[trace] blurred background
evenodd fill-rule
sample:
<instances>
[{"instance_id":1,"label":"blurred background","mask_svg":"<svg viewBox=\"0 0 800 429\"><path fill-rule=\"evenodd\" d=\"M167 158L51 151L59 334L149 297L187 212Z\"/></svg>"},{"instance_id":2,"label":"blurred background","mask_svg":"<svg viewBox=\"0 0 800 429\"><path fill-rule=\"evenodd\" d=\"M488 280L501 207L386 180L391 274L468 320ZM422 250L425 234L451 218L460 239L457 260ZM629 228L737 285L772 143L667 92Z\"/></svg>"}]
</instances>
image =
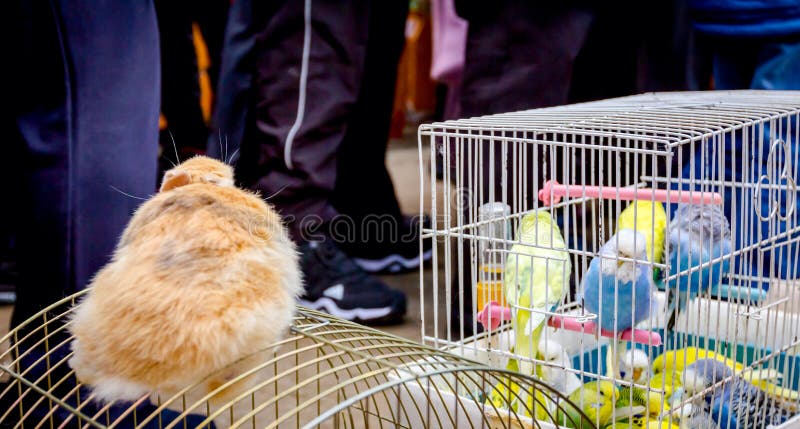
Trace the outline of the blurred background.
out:
<instances>
[{"instance_id":1,"label":"blurred background","mask_svg":"<svg viewBox=\"0 0 800 429\"><path fill-rule=\"evenodd\" d=\"M334 117L346 119L351 134L368 124L385 122L388 126L339 140L356 139L356 150L343 143L338 155L369 164L384 160L399 209L391 208L393 216L430 213L427 194L420 197L419 170L428 166L430 150L423 150L421 163L416 131L423 123L609 98L646 92L753 88L770 89L798 89L800 28L800 2L790 0L741 2L686 0L655 2L560 2L545 4L521 1L477 2L462 0L415 0L408 2L304 2L315 7L312 44L327 40L341 58L352 55L360 70L347 78L343 87L365 85L344 101ZM296 54L279 55L287 46L269 42L282 34L295 34L296 46L302 46L304 24L302 3L273 5L265 11L245 0L207 0L196 2L156 0L161 75L157 178L174 162L196 154L222 155L233 162L238 155L245 165L253 159L269 158L269 150L255 154L239 143L248 140L248 129L277 128L276 134L291 141L294 117L270 116L273 103L285 103L293 113L296 79L303 76L302 68L287 63L301 58ZM19 239L14 222L4 218L0 232L0 323L5 329L20 296ZM402 272L369 272L378 278L371 287L400 291L407 299L404 322L383 328L419 340L419 270L413 267ZM255 46L255 76L244 79L260 91L251 105L257 124L226 128L225 116L235 110L237 96L225 90L249 54L237 55L243 40ZM273 76L290 76L290 90L272 90L266 87ZM309 91L316 91L314 61L325 56L312 47ZM341 243L348 256L358 260L359 247ZM297 136L313 140L314 130L300 127ZM316 115L315 99L310 95L306 118ZM323 81L335 99L336 80ZM327 129L331 120L322 118L318 129ZM362 177L353 180L365 187L370 181ZM362 199L377 195L371 189ZM269 169L269 162L254 169ZM346 201L336 206L343 213Z\"/></svg>"}]
</instances>

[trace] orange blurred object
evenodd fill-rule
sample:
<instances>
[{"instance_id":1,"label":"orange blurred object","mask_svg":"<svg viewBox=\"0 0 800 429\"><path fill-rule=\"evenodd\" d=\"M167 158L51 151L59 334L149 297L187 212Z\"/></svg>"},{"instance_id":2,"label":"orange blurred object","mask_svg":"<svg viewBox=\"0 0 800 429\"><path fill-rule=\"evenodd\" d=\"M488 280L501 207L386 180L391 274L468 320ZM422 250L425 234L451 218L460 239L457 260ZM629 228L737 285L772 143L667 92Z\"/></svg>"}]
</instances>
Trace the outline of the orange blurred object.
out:
<instances>
[{"instance_id":1,"label":"orange blurred object","mask_svg":"<svg viewBox=\"0 0 800 429\"><path fill-rule=\"evenodd\" d=\"M193 23L192 27L194 44L197 58L199 76L200 96L200 104L204 120L209 124L213 99L213 92L209 75L207 71L210 66L210 60L207 47L197 24Z\"/></svg>"},{"instance_id":2,"label":"orange blurred object","mask_svg":"<svg viewBox=\"0 0 800 429\"><path fill-rule=\"evenodd\" d=\"M207 47L197 24L193 23L192 25L193 39L197 61L198 69L200 96L200 105L204 121L208 124L210 121L211 111L213 100L213 92L209 76L207 71L210 66L210 60ZM166 119L162 113L159 117L159 130L165 130L168 124Z\"/></svg>"},{"instance_id":3,"label":"orange blurred object","mask_svg":"<svg viewBox=\"0 0 800 429\"><path fill-rule=\"evenodd\" d=\"M410 11L406 22L405 37L405 46L398 67L398 72L390 138L401 138L408 113L417 113L421 116L434 112L436 105L436 84L430 77L432 53L432 36L430 15L416 11Z\"/></svg>"}]
</instances>

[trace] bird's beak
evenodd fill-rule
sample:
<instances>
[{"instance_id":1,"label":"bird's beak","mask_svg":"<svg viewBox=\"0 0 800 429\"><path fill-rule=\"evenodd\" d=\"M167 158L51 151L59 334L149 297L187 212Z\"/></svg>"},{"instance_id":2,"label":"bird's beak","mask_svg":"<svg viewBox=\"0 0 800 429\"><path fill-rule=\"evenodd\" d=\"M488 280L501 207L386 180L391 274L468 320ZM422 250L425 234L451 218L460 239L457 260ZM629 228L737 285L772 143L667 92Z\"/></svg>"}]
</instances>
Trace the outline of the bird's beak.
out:
<instances>
[{"instance_id":1,"label":"bird's beak","mask_svg":"<svg viewBox=\"0 0 800 429\"><path fill-rule=\"evenodd\" d=\"M625 253L620 252L619 254L620 256L626 258L633 259L635 258ZM627 262L625 261L620 261L622 260L618 261L618 266L621 267Z\"/></svg>"},{"instance_id":2,"label":"bird's beak","mask_svg":"<svg viewBox=\"0 0 800 429\"><path fill-rule=\"evenodd\" d=\"M643 371L642 369L634 369L633 372L633 381L637 383Z\"/></svg>"}]
</instances>

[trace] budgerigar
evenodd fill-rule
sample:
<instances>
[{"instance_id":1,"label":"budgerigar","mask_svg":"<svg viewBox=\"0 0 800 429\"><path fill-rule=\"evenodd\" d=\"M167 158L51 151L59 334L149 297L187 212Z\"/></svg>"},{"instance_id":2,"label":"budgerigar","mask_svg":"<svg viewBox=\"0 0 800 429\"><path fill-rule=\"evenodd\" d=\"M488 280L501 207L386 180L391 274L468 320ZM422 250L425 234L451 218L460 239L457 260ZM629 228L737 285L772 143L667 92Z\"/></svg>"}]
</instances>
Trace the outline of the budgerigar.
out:
<instances>
[{"instance_id":1,"label":"budgerigar","mask_svg":"<svg viewBox=\"0 0 800 429\"><path fill-rule=\"evenodd\" d=\"M709 413L717 424L723 429L761 428L770 425L780 425L794 414L789 410L782 407L780 403L773 400L761 390L734 374L733 370L722 362L714 359L703 359L695 362L687 367L683 373L684 389L688 395L695 395L715 384L714 388L705 393L705 401L709 406ZM716 384L729 378L724 384Z\"/></svg>"},{"instance_id":2,"label":"budgerigar","mask_svg":"<svg viewBox=\"0 0 800 429\"><path fill-rule=\"evenodd\" d=\"M617 220L617 230L628 229L633 229L638 231L644 235L646 240L646 256L649 261L660 263L662 262L666 234L667 222L667 216L663 204L659 202L647 200L635 200L622 211Z\"/></svg>"},{"instance_id":3,"label":"budgerigar","mask_svg":"<svg viewBox=\"0 0 800 429\"><path fill-rule=\"evenodd\" d=\"M586 423L581 417L579 412L568 403L559 404L557 416L557 424L572 428L603 427L611 421L615 405L620 396L619 389L609 381L602 380L588 382L568 396L569 400L582 410L591 421Z\"/></svg>"},{"instance_id":4,"label":"budgerigar","mask_svg":"<svg viewBox=\"0 0 800 429\"><path fill-rule=\"evenodd\" d=\"M647 384L653 389L657 390L664 391L666 396L670 397L674 392L682 387L682 372L671 369L666 370L654 373L650 378Z\"/></svg>"},{"instance_id":5,"label":"budgerigar","mask_svg":"<svg viewBox=\"0 0 800 429\"><path fill-rule=\"evenodd\" d=\"M486 399L489 405L499 410L508 409L526 417L533 417L538 420L544 421L548 421L550 413L549 402L540 389L535 390L533 396L527 392L523 394L519 385L509 377L501 377L501 380L493 388ZM509 371L519 372L518 364L516 360L510 359L506 367ZM521 398L524 400L524 407Z\"/></svg>"},{"instance_id":6,"label":"budgerigar","mask_svg":"<svg viewBox=\"0 0 800 429\"><path fill-rule=\"evenodd\" d=\"M617 404L618 409L622 407L644 406L650 415L658 415L669 409L668 404L663 401L665 395L645 388L624 386L620 388L620 399ZM631 381L640 385L648 385L650 377L649 368L650 364L649 359L646 353L639 349L634 348L625 351L620 360L620 375L624 381Z\"/></svg>"},{"instance_id":7,"label":"budgerigar","mask_svg":"<svg viewBox=\"0 0 800 429\"><path fill-rule=\"evenodd\" d=\"M719 429L719 427L708 412L708 405L701 399L690 403L686 403L677 409L672 416L672 420L679 422L679 429L694 429L698 428L709 429Z\"/></svg>"},{"instance_id":8,"label":"budgerigar","mask_svg":"<svg viewBox=\"0 0 800 429\"><path fill-rule=\"evenodd\" d=\"M732 369L746 381L754 385L777 400L795 403L800 399L800 392L779 386L774 383L782 375L776 369L760 369L756 370L746 369L741 363L709 350L696 347L687 347L679 349L666 351L657 357L652 364L653 374L648 385L655 389L664 389L669 396L672 390L681 386L682 377L681 372L688 366L701 359L715 359L725 364Z\"/></svg>"},{"instance_id":9,"label":"budgerigar","mask_svg":"<svg viewBox=\"0 0 800 429\"><path fill-rule=\"evenodd\" d=\"M716 359L727 364L738 372L742 371L744 367L742 364L710 350L691 346L678 349L668 350L655 358L652 364L652 368L654 373L670 370L682 371L685 367L690 365L700 359Z\"/></svg>"},{"instance_id":10,"label":"budgerigar","mask_svg":"<svg viewBox=\"0 0 800 429\"><path fill-rule=\"evenodd\" d=\"M800 392L796 390L791 389L777 385L766 379L760 380L751 380L752 384L761 389L771 397L779 401L783 401L791 405L795 408L799 407L796 405L800 399Z\"/></svg>"},{"instance_id":11,"label":"budgerigar","mask_svg":"<svg viewBox=\"0 0 800 429\"><path fill-rule=\"evenodd\" d=\"M618 337L626 330L631 328L651 315L653 285L652 267L646 260L646 241L644 235L632 229L621 229L599 250L599 255L592 260L582 283L581 292L584 308L588 311L598 315L599 329L614 331ZM608 372L615 377L619 376L617 369L620 355L624 344L621 340L611 343L607 357ZM625 258L630 260L619 260Z\"/></svg>"},{"instance_id":12,"label":"budgerigar","mask_svg":"<svg viewBox=\"0 0 800 429\"><path fill-rule=\"evenodd\" d=\"M541 312L552 311L564 299L571 273L571 264L564 239L558 227L549 212L540 210L526 215L521 219L516 243L512 246L507 260L504 278L504 295L512 310L512 326L515 336L514 353L519 356L530 359L536 356L541 334L548 316ZM529 360L520 359L519 368L524 375L533 375L533 363Z\"/></svg>"},{"instance_id":13,"label":"budgerigar","mask_svg":"<svg viewBox=\"0 0 800 429\"><path fill-rule=\"evenodd\" d=\"M539 365L538 370L541 379L562 394L568 395L582 386L580 379L575 373L568 371L568 369L573 369L572 361L567 353L559 343L553 340L548 339L544 339L540 342L539 355L540 359L556 366L544 365Z\"/></svg>"},{"instance_id":14,"label":"budgerigar","mask_svg":"<svg viewBox=\"0 0 800 429\"><path fill-rule=\"evenodd\" d=\"M650 377L650 362L646 353L639 349L633 348L625 351L623 354L620 361L620 375L623 380L635 382L635 383L645 385L648 381Z\"/></svg>"},{"instance_id":15,"label":"budgerigar","mask_svg":"<svg viewBox=\"0 0 800 429\"><path fill-rule=\"evenodd\" d=\"M729 258L713 263L708 262L731 253L732 248L729 222L720 208L714 205L697 205L686 204L678 206L670 223L668 235L669 252L667 262L670 267L670 276L696 266L707 265L686 275L682 275L667 282L667 330L674 328L679 313L687 306L689 301L711 287L720 283L724 275L729 272L730 262Z\"/></svg>"},{"instance_id":16,"label":"budgerigar","mask_svg":"<svg viewBox=\"0 0 800 429\"><path fill-rule=\"evenodd\" d=\"M647 419L643 417L637 417L635 418L615 422L613 426L614 429L680 429L679 425L672 423L672 424L665 420L660 422L655 419Z\"/></svg>"},{"instance_id":17,"label":"budgerigar","mask_svg":"<svg viewBox=\"0 0 800 429\"><path fill-rule=\"evenodd\" d=\"M665 396L655 391L644 388L624 386L620 388L620 398L616 405L616 415L621 416L626 413L629 415L646 414L645 413L655 416L661 415L670 409Z\"/></svg>"}]
</instances>

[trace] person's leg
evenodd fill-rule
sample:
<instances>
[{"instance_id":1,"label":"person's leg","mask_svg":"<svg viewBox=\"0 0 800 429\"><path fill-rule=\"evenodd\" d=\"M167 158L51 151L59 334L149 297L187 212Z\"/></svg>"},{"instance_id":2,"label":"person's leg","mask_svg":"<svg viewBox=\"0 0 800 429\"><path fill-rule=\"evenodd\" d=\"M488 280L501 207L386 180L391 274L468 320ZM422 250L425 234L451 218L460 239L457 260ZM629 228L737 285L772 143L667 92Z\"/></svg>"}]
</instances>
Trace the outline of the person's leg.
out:
<instances>
[{"instance_id":1,"label":"person's leg","mask_svg":"<svg viewBox=\"0 0 800 429\"><path fill-rule=\"evenodd\" d=\"M787 39L764 44L759 51L757 62L750 85L750 89L779 90L800 90L800 36L795 36Z\"/></svg>"},{"instance_id":2,"label":"person's leg","mask_svg":"<svg viewBox=\"0 0 800 429\"><path fill-rule=\"evenodd\" d=\"M19 223L18 214L18 208L20 204L19 195L19 190L17 186L6 186L3 190L5 204L4 209L0 211L0 304L13 304L16 299L16 291L18 283L17 252L15 236ZM4 146L4 155L0 161L0 183L7 184L16 183L19 179L18 169L11 160L19 160L22 144L22 140L17 131L15 118L7 114L3 118L0 123L0 127L5 130L6 142Z\"/></svg>"},{"instance_id":3,"label":"person's leg","mask_svg":"<svg viewBox=\"0 0 800 429\"><path fill-rule=\"evenodd\" d=\"M301 222L330 221L337 213L331 202L337 171L337 153L344 136L352 107L356 100L362 73L369 5L364 1L350 2L345 5L316 1L285 1L269 16L263 16L256 7L253 14L264 21L256 34L257 52L254 82L255 96L252 119L246 128L237 169L240 181L262 193L286 218L294 238L301 242ZM304 5L308 6L312 23L304 24Z\"/></svg>"},{"instance_id":4,"label":"person's leg","mask_svg":"<svg viewBox=\"0 0 800 429\"><path fill-rule=\"evenodd\" d=\"M123 195L115 189L144 198L154 192L158 125L158 45L152 6L138 5L115 12L99 6L87 8L74 1L55 2L45 7L19 7L29 19L24 31L32 36L23 43L16 91L25 94L16 106L18 132L23 143L17 168L24 187L20 231L18 238L24 281L22 301L15 311L14 322L18 323L37 309L64 295L86 286L94 272L107 261L126 222L140 201ZM114 26L132 29L136 36L127 35ZM44 263L53 265L50 270L41 268Z\"/></svg>"},{"instance_id":5,"label":"person's leg","mask_svg":"<svg viewBox=\"0 0 800 429\"><path fill-rule=\"evenodd\" d=\"M170 0L156 0L155 4L157 12L161 58L162 85L161 90L161 112L167 121L167 128L162 137L163 158L162 169L166 169L170 161L175 164L191 156L205 152L208 135L208 128L204 120L200 103L200 91L198 66L192 28L195 3L190 1Z\"/></svg>"},{"instance_id":6,"label":"person's leg","mask_svg":"<svg viewBox=\"0 0 800 429\"><path fill-rule=\"evenodd\" d=\"M252 0L236 0L231 4L227 17L223 45L221 52L218 81L215 87L215 102L212 110L211 129L206 148L208 156L224 160L234 165L240 157L242 140L252 114L252 105L255 98L253 81L256 67L256 33L264 18L254 16L256 9ZM274 12L263 10L263 3L258 11L265 16L270 16ZM252 151L252 156L258 156L255 146ZM241 182L238 177L242 174L237 170L237 181Z\"/></svg>"},{"instance_id":7,"label":"person's leg","mask_svg":"<svg viewBox=\"0 0 800 429\"><path fill-rule=\"evenodd\" d=\"M73 278L70 268L69 207L69 154L64 61L59 43L58 29L50 2L30 2L20 1L12 3L11 22L18 27L19 43L11 45L17 50L12 55L17 66L10 69L15 83L9 87L16 102L10 106L14 111L15 120L10 121L7 133L10 153L3 157L4 171L9 171L13 181L3 183L17 183L10 197L10 206L15 208L11 214L15 223L13 233L17 236L20 279L17 292L17 301L12 318L13 328L46 306L75 290Z\"/></svg>"},{"instance_id":8,"label":"person's leg","mask_svg":"<svg viewBox=\"0 0 800 429\"><path fill-rule=\"evenodd\" d=\"M195 3L196 9L194 13L194 18L201 31L208 52L210 63L207 71L212 87L216 89L220 72L220 68L225 31L228 14L231 4L231 0L203 0Z\"/></svg>"},{"instance_id":9,"label":"person's leg","mask_svg":"<svg viewBox=\"0 0 800 429\"><path fill-rule=\"evenodd\" d=\"M465 66L461 94L462 117L469 117L566 104L569 96L574 62L583 45L593 19L593 11L573 7L511 2L506 1L490 12L470 14ZM492 201L502 201L509 205L513 214L532 209L536 193L546 178L558 177L560 162L550 157L559 155L551 151L547 157L540 149L536 155L529 149L515 154L509 145L504 156L502 144L476 146L452 142L449 146L451 177L462 195L469 197L461 206L464 222L474 222L479 205ZM453 246L451 266L459 266L459 257L464 268L453 275L451 299L451 315L453 335L469 335L477 326L473 324L474 309L472 291L476 284L477 269L473 262L470 246L477 244L464 239L460 252L457 245ZM534 167L535 163L547 159L548 168ZM529 169L522 172L519 166L523 156ZM501 177L504 170L509 172L507 182L503 185ZM481 156L485 163L479 167L476 161ZM488 164L493 150L495 163ZM523 182L527 191L525 196L521 191ZM511 174L516 168L518 176Z\"/></svg>"},{"instance_id":10,"label":"person's leg","mask_svg":"<svg viewBox=\"0 0 800 429\"><path fill-rule=\"evenodd\" d=\"M595 16L584 43L572 67L572 75L568 102L572 103L618 97L635 93L637 85L637 71L639 64L639 52L643 43L644 23L650 24L650 20L642 19L653 7L636 1L626 0L605 3L595 6Z\"/></svg>"},{"instance_id":11,"label":"person's leg","mask_svg":"<svg viewBox=\"0 0 800 429\"><path fill-rule=\"evenodd\" d=\"M156 171L160 86L158 33L154 7L150 2L137 2L122 6L94 0L89 7L82 0L61 0L64 42L71 57L67 62L70 85L68 101L70 106L68 125L71 154L71 225L75 286L83 289L98 269L109 260L121 232L141 200L124 195L120 191L142 198L153 194L156 189Z\"/></svg>"},{"instance_id":12,"label":"person's leg","mask_svg":"<svg viewBox=\"0 0 800 429\"><path fill-rule=\"evenodd\" d=\"M800 182L800 177L797 173L797 167L800 163L799 146L797 141L799 121L797 115L772 121L764 130L765 143L760 157L763 164L759 175L785 187L789 185L789 180L796 185ZM800 35L784 39L764 43L759 50L757 63L750 85L750 89L771 90L800 90ZM759 222L755 239L784 234L790 229L795 228L800 218L800 200L796 194L784 189L777 192L763 191L760 197L760 207L755 207L764 215L777 208L775 215L766 221ZM761 274L787 279L800 278L800 242L796 233L777 239L775 248L765 253ZM787 175L783 177L784 167L789 166L793 169L786 171ZM771 158L776 164L769 164Z\"/></svg>"},{"instance_id":13,"label":"person's leg","mask_svg":"<svg viewBox=\"0 0 800 429\"><path fill-rule=\"evenodd\" d=\"M367 42L360 88L347 122L347 128L337 154L338 169L333 197L334 205L340 213L349 216L358 221L368 215L381 214L399 218L401 214L391 179L386 168L385 157L394 98L398 62L404 45L404 31L408 8L407 2L389 2L385 4L373 3L370 8Z\"/></svg>"},{"instance_id":14,"label":"person's leg","mask_svg":"<svg viewBox=\"0 0 800 429\"><path fill-rule=\"evenodd\" d=\"M713 38L708 40L713 50L713 81L714 89L720 90L737 89L745 89L749 87L758 62L758 44L748 40L721 38Z\"/></svg>"},{"instance_id":15,"label":"person's leg","mask_svg":"<svg viewBox=\"0 0 800 429\"><path fill-rule=\"evenodd\" d=\"M500 15L492 19L488 17L470 22L467 50L461 96L462 117L467 117L564 104L568 99L574 62L585 40L592 18L591 12L578 7L551 6L528 3L502 2Z\"/></svg>"},{"instance_id":16,"label":"person's leg","mask_svg":"<svg viewBox=\"0 0 800 429\"><path fill-rule=\"evenodd\" d=\"M763 190L760 196L748 189L726 188L723 192L725 216L735 225L733 240L734 249L739 249L779 235L774 249L766 249L758 254L748 252L733 259L732 270L736 274L786 278L798 277L800 265L798 244L782 234L796 221L800 208L800 203L790 192ZM777 119L753 128L746 134L740 130L728 135L717 144L698 145L694 155L694 163L684 162L683 174L684 178L712 178L717 174L721 180L739 183L761 180L764 185L771 178L774 184L787 185L787 177L780 177L786 162L797 165L797 142L789 135L796 132L798 124L795 117ZM715 88L720 90L747 89L800 90L800 42L797 38L786 40L713 38ZM714 150L723 150L725 170L715 173L714 157ZM797 183L796 171L788 171L790 178ZM778 201L776 215L768 215L775 206L774 201ZM769 283L752 284L767 289ZM785 158L787 153L793 157L790 161ZM753 197L759 198L759 203L754 204ZM742 153L750 153L748 157L742 157ZM778 144L779 139L787 145Z\"/></svg>"},{"instance_id":17,"label":"person's leg","mask_svg":"<svg viewBox=\"0 0 800 429\"><path fill-rule=\"evenodd\" d=\"M398 65L405 41L404 29L409 5L404 2L391 2L384 4L373 1L370 14L363 75L358 96L347 124L347 130L338 152L338 173L332 202L338 211L356 226L351 237L342 237L339 246L369 272L398 272L418 267L420 260L418 235L412 231L420 225L403 217L396 197L392 180L386 167L386 153L394 99Z\"/></svg>"},{"instance_id":18,"label":"person's leg","mask_svg":"<svg viewBox=\"0 0 800 429\"><path fill-rule=\"evenodd\" d=\"M12 55L14 59L14 119L9 135L11 160L17 189L15 234L19 245L20 275L19 293L11 324L18 327L40 310L65 296L85 287L97 270L109 260L118 239L132 213L141 201L120 192L145 198L155 192L159 99L159 57L157 24L153 5L146 2L120 4L96 1L53 0L49 2L13 2L9 7L20 38ZM53 319L52 315L65 310L68 304L43 317L32 319L13 344L21 360L30 380L60 380L61 386L52 392L75 407L75 381L66 363L69 347L66 331L55 332L63 320ZM30 420L60 422L70 414L65 409L27 408ZM24 332L49 322L49 342L37 343L44 332L25 338ZM37 398L29 395L22 401L27 406ZM84 411L90 414L97 408L88 404ZM50 360L41 359L46 353Z\"/></svg>"},{"instance_id":19,"label":"person's leg","mask_svg":"<svg viewBox=\"0 0 800 429\"><path fill-rule=\"evenodd\" d=\"M366 45L369 5L366 1L346 2L308 1L252 4L249 11L232 9L227 40L240 55L224 60L220 86L237 87L230 94L220 93L220 105L231 102L225 96L246 94L241 99L251 104L238 112L248 112L227 123L236 125L240 120L246 123L236 166L237 182L256 190L272 204L283 217L303 255L301 261L307 288L301 304L346 318L372 323L399 321L405 312L405 296L365 273L336 246L329 233L321 232L318 228L328 228L338 213L331 202L337 174L337 157L360 86ZM245 67L252 67L252 92L248 92ZM227 114L219 110L219 118ZM247 46L251 38L255 44Z\"/></svg>"},{"instance_id":20,"label":"person's leg","mask_svg":"<svg viewBox=\"0 0 800 429\"><path fill-rule=\"evenodd\" d=\"M689 90L708 90L711 62L705 51L705 45L693 28L689 6L691 0L676 0L668 2L646 3L636 3L643 9L637 8L632 10L634 16L627 19L633 19L644 11L648 15L648 19L639 19L643 36L637 75L637 92Z\"/></svg>"}]
</instances>

